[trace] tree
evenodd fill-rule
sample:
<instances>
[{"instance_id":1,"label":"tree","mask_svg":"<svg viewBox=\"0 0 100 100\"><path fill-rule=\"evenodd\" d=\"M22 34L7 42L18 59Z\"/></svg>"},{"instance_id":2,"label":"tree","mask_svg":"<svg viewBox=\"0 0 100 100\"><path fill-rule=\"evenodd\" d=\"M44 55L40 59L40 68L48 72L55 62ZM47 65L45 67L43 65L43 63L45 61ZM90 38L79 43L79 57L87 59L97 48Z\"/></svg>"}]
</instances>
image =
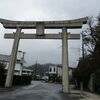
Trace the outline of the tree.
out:
<instances>
[{"instance_id":1,"label":"tree","mask_svg":"<svg viewBox=\"0 0 100 100\"><path fill-rule=\"evenodd\" d=\"M80 82L83 82L84 88L87 88L88 87L88 83L90 78L91 71L92 69L91 69L92 64L91 63L92 62L91 60L93 59L91 59L91 55L85 55L85 57L84 57L84 61L83 61L83 58L80 58L79 63L78 63L78 67L77 67L78 68L73 71L73 78L74 78L74 80L76 80L77 81L78 89L80 87ZM84 63L84 64L83 64ZM91 66L90 66L91 65Z\"/></svg>"},{"instance_id":2,"label":"tree","mask_svg":"<svg viewBox=\"0 0 100 100\"><path fill-rule=\"evenodd\" d=\"M87 88L88 86L88 84L90 77L91 74L96 72L96 71L100 69L100 60L99 62L100 58L100 13L99 15L96 19L96 21L92 18L94 17L90 17L88 23L88 28L84 31L83 32L84 36L85 35L84 39L84 43L87 51L88 52L87 55L85 55L84 59L80 58L79 63L77 68L73 73L74 79L77 80L78 84L78 88L79 87L79 83L82 82L83 82L84 87Z\"/></svg>"},{"instance_id":3,"label":"tree","mask_svg":"<svg viewBox=\"0 0 100 100\"><path fill-rule=\"evenodd\" d=\"M99 62L100 56L100 13L98 17L97 15L96 21L94 21L93 17L90 17L88 23L88 27L86 31L84 31L85 36L84 41L86 47L87 45L88 49L87 49L92 56L93 61L94 63L95 69L98 69L100 64L100 60ZM90 49L91 48L93 49Z\"/></svg>"}]
</instances>

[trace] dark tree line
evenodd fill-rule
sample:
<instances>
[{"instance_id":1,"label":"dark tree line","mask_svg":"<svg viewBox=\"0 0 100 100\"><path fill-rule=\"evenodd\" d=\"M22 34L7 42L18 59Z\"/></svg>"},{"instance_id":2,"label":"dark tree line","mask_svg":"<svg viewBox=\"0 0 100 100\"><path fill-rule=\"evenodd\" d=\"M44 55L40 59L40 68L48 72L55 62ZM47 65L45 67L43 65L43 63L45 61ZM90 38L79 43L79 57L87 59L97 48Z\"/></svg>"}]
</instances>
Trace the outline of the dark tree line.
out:
<instances>
[{"instance_id":1,"label":"dark tree line","mask_svg":"<svg viewBox=\"0 0 100 100\"><path fill-rule=\"evenodd\" d=\"M79 88L79 83L82 82L83 82L84 88L86 89L88 88L88 84L90 79L91 74L93 74L94 76L94 90L99 91L100 93L100 77L99 79L100 75L100 14L94 19L93 17L89 17L88 23L87 24L88 28L82 32L83 36L84 36L83 41L83 42L85 45L85 50L86 52L84 54L84 59L82 58L80 58L77 69L73 72L74 81L75 80L76 80ZM99 75L99 77L97 76L96 75Z\"/></svg>"}]
</instances>

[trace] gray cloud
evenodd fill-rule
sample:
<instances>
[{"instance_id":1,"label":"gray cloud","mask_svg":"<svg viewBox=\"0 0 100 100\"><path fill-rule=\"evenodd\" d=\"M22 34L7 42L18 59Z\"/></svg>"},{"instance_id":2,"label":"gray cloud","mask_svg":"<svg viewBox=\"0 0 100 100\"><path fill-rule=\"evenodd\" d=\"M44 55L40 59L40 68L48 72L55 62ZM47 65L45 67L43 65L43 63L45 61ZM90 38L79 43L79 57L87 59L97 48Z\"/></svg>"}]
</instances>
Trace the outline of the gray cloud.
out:
<instances>
[{"instance_id":1,"label":"gray cloud","mask_svg":"<svg viewBox=\"0 0 100 100\"><path fill-rule=\"evenodd\" d=\"M100 0L0 0L0 18L4 18L12 20L63 20L74 19L78 18L92 15L97 16L100 11ZM54 41L48 40L21 40L20 42L19 49L25 51L26 53L26 54L25 58L28 65L34 64L36 61L37 60L41 63L50 63L48 62L55 63L62 63L61 58L62 60L61 51L61 41L52 40ZM75 41L69 41L69 65L72 66L76 66L80 55L79 50L81 46L81 41L79 40ZM10 54L12 48L13 40L5 40L3 37L5 32L12 32L14 31L7 30L6 31L0 23L0 44L1 48L0 49L0 53L6 54ZM81 30L68 30L72 32L80 33ZM56 30L50 31L49 29L49 32L58 32L58 30L54 31ZM60 29L59 31L61 31Z\"/></svg>"}]
</instances>

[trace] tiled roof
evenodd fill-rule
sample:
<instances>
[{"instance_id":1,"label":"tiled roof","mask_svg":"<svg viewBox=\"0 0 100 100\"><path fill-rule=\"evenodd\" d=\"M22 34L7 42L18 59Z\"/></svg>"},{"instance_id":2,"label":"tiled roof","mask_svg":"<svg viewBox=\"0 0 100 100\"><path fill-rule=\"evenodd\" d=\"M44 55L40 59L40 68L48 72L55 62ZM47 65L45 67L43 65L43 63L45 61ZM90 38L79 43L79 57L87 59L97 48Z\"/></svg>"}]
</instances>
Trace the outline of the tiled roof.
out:
<instances>
[{"instance_id":1,"label":"tiled roof","mask_svg":"<svg viewBox=\"0 0 100 100\"><path fill-rule=\"evenodd\" d=\"M0 54L0 61L5 62L9 62L10 60L10 56L8 55ZM25 63L25 60L23 59L19 60L17 60L17 63Z\"/></svg>"},{"instance_id":2,"label":"tiled roof","mask_svg":"<svg viewBox=\"0 0 100 100\"><path fill-rule=\"evenodd\" d=\"M9 62L10 58L10 56L2 54L0 54L0 61L7 62Z\"/></svg>"}]
</instances>

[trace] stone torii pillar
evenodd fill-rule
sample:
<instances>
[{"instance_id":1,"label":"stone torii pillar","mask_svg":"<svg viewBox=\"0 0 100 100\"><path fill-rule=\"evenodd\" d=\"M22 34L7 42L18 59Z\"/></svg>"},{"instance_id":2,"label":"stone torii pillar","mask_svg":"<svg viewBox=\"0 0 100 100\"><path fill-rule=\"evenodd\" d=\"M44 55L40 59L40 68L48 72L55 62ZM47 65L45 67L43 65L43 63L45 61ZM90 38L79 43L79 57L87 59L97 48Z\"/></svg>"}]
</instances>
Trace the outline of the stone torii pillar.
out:
<instances>
[{"instance_id":1,"label":"stone torii pillar","mask_svg":"<svg viewBox=\"0 0 100 100\"><path fill-rule=\"evenodd\" d=\"M5 87L11 87L12 85L13 80L14 68L16 61L18 48L20 37L21 32L21 28L17 28L16 30L15 37L12 50L9 64L8 69L8 71L6 79Z\"/></svg>"},{"instance_id":2,"label":"stone torii pillar","mask_svg":"<svg viewBox=\"0 0 100 100\"><path fill-rule=\"evenodd\" d=\"M69 80L68 67L68 35L66 27L65 26L62 30L62 34L63 32L62 37L62 67L63 65L62 70L62 77L63 75L62 79L62 83L63 87L62 86L63 90L64 93L69 93Z\"/></svg>"},{"instance_id":3,"label":"stone torii pillar","mask_svg":"<svg viewBox=\"0 0 100 100\"><path fill-rule=\"evenodd\" d=\"M17 29L16 33L14 34L5 34L5 36L4 37L8 39L14 39L14 42L11 54L11 58L10 60L9 67L6 80L5 87L10 87L12 86L13 78L14 68L16 60L16 58L20 38L21 39L62 39L62 66L63 70L62 79L63 92L65 93L69 93L69 87L68 66L68 39L79 39L80 37L80 35L78 34L68 34L67 31L68 28L72 29L75 28L73 29L81 28L82 26L82 24L86 24L88 18L86 17L84 18L76 19L76 20L54 21L14 21L2 19L0 19L0 23L2 23L4 27L4 28L13 29ZM62 29L62 33L60 34L45 34L44 31L45 33L44 29ZM32 34L28 33L28 34L21 33L21 29L36 29L36 34Z\"/></svg>"}]
</instances>

